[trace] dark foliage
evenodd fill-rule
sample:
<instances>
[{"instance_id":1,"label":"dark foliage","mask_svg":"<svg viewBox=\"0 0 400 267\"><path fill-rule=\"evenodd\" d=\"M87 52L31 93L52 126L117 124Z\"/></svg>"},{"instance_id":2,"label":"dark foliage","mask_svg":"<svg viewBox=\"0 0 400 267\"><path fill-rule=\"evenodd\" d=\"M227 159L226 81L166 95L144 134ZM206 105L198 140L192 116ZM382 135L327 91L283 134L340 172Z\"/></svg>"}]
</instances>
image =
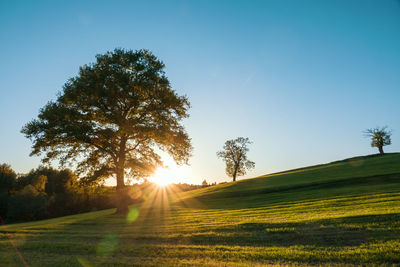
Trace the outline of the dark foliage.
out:
<instances>
[{"instance_id":1,"label":"dark foliage","mask_svg":"<svg viewBox=\"0 0 400 267\"><path fill-rule=\"evenodd\" d=\"M8 193L14 188L17 176L15 172L11 167L10 165L6 164L0 164L0 192L7 193Z\"/></svg>"},{"instance_id":2,"label":"dark foliage","mask_svg":"<svg viewBox=\"0 0 400 267\"><path fill-rule=\"evenodd\" d=\"M78 179L76 175L72 171L68 169L62 170L60 171L52 168L41 166L36 169L31 171L26 175L19 177L17 181L17 187L19 190L29 184L33 184L39 176L43 176L47 177L47 181L45 185L45 190L46 194L51 195L68 192L72 191L76 189L78 183Z\"/></svg>"},{"instance_id":3,"label":"dark foliage","mask_svg":"<svg viewBox=\"0 0 400 267\"><path fill-rule=\"evenodd\" d=\"M247 170L251 169L255 167L255 163L247 159L248 145L252 143L248 138L238 137L237 139L231 140L226 141L222 151L217 152L217 156L221 158L225 161L226 165L226 174L234 179L232 181L236 181L237 176L241 176L245 174Z\"/></svg>"},{"instance_id":4,"label":"dark foliage","mask_svg":"<svg viewBox=\"0 0 400 267\"><path fill-rule=\"evenodd\" d=\"M0 192L0 215L9 222L26 221L57 217L95 210L110 208L115 204L115 188L104 187L100 186L80 187L77 176L70 170L57 170L53 168L41 166L24 175L20 175L16 180L17 176L10 166L2 164L2 177L13 177L1 180L7 182L7 187L3 186Z\"/></svg>"},{"instance_id":5,"label":"dark foliage","mask_svg":"<svg viewBox=\"0 0 400 267\"><path fill-rule=\"evenodd\" d=\"M8 205L7 219L13 221L21 221L36 220L46 218L47 213L48 199L46 193L43 191L39 190L32 185L28 185L10 197Z\"/></svg>"},{"instance_id":6,"label":"dark foliage","mask_svg":"<svg viewBox=\"0 0 400 267\"><path fill-rule=\"evenodd\" d=\"M120 213L129 211L124 200L125 178L143 178L152 173L157 166L163 164L155 148L168 152L177 163L186 163L191 153L190 140L182 124L182 120L188 116L189 102L186 96L180 96L172 89L169 81L164 72L165 65L148 50L128 51L120 49L101 55L97 55L95 63L82 66L77 76L68 80L56 101L48 103L40 112L38 118L25 125L22 132L33 141L32 155L45 153L44 162L57 158L62 163L76 163L78 172L88 184L100 181L111 176L116 177L117 189L121 196L121 202L117 208Z\"/></svg>"},{"instance_id":7,"label":"dark foliage","mask_svg":"<svg viewBox=\"0 0 400 267\"><path fill-rule=\"evenodd\" d=\"M10 165L6 164L0 164L0 216L5 217L7 213L7 212L9 197L12 192L15 188L16 184L16 179L17 175Z\"/></svg>"},{"instance_id":8,"label":"dark foliage","mask_svg":"<svg viewBox=\"0 0 400 267\"><path fill-rule=\"evenodd\" d=\"M4 192L0 192L0 216L4 218L6 217L8 204L8 200L9 196L8 194Z\"/></svg>"}]
</instances>

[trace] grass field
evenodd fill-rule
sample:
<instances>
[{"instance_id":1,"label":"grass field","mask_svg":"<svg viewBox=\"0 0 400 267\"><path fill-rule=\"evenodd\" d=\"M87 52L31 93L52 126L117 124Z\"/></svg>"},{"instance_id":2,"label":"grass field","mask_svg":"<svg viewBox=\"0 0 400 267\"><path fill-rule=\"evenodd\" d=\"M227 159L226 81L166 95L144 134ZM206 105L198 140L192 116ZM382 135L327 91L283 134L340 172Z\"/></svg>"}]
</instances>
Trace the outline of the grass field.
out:
<instances>
[{"instance_id":1,"label":"grass field","mask_svg":"<svg viewBox=\"0 0 400 267\"><path fill-rule=\"evenodd\" d=\"M378 156L362 157L273 174L265 176L182 193L175 192L167 187L155 189L142 205L132 208L127 216L115 215L113 210L106 210L36 222L0 226L0 266L24 266L6 234L10 237L26 261L31 266L111 266L115 265L212 266L313 265L400 265L400 153Z\"/></svg>"}]
</instances>

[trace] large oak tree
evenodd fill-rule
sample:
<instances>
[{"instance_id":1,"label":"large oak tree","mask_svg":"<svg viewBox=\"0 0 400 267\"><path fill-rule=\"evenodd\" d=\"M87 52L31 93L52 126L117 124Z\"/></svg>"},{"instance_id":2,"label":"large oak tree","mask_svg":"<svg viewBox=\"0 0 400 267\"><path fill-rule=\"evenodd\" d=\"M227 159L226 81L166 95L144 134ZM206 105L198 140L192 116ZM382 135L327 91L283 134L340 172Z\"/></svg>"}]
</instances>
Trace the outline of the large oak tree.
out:
<instances>
[{"instance_id":1,"label":"large oak tree","mask_svg":"<svg viewBox=\"0 0 400 267\"><path fill-rule=\"evenodd\" d=\"M111 52L96 56L96 62L81 67L77 76L68 80L56 100L50 102L41 109L38 117L24 126L22 132L33 141L33 145L31 155L45 154L43 161L47 162L57 158L61 164L74 164L83 181L94 182L113 176L117 179L117 190L120 200L117 206L117 212L126 213L129 207L124 199L125 177L136 178L145 177L152 173L156 167L163 164L157 151L166 151L179 164L186 163L191 154L192 146L181 121L188 116L189 102L186 96L180 96L173 90L164 70L165 65L148 50L130 50L116 49Z\"/></svg>"}]
</instances>

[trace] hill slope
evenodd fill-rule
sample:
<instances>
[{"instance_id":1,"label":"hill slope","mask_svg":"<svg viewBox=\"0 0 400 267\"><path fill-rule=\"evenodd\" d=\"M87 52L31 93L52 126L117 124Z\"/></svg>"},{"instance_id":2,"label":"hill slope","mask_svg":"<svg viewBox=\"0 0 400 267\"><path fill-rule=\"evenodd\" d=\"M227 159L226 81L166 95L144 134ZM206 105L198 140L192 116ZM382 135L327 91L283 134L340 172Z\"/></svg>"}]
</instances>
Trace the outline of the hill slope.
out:
<instances>
[{"instance_id":1,"label":"hill slope","mask_svg":"<svg viewBox=\"0 0 400 267\"><path fill-rule=\"evenodd\" d=\"M381 178L374 179L371 177L386 176L393 174L400 174L400 153L381 155L374 155L363 157L357 157L325 164L271 174L251 179L241 180L234 183L223 184L216 187L209 187L201 190L191 191L181 197L184 198L214 199L234 197L249 196L274 192L279 192L303 188L308 188L325 185L330 188L334 188L334 184L346 184L347 187L353 184L357 186L366 183L376 181L380 184L384 182Z\"/></svg>"},{"instance_id":2,"label":"hill slope","mask_svg":"<svg viewBox=\"0 0 400 267\"><path fill-rule=\"evenodd\" d=\"M0 227L0 265L23 265L6 234L6 230L24 258L32 266L164 265L169 266L184 265L207 266L252 266L269 264L278 265L317 265L400 264L400 154L389 154L384 156L363 157L304 168L182 193L174 192L173 188L159 188L140 206L132 208L128 216L113 215L114 210L108 210L48 220Z\"/></svg>"}]
</instances>

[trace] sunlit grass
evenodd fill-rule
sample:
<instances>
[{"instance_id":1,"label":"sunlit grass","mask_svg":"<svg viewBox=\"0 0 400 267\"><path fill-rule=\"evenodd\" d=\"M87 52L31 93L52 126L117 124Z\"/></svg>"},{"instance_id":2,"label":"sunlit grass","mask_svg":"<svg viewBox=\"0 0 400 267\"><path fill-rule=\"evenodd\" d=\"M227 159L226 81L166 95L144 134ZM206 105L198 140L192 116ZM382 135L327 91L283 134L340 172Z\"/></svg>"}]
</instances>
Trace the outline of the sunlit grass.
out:
<instances>
[{"instance_id":1,"label":"sunlit grass","mask_svg":"<svg viewBox=\"0 0 400 267\"><path fill-rule=\"evenodd\" d=\"M177 192L175 187L156 187L141 206L132 206L128 215L115 215L114 209L47 220L0 227L0 266L23 266L4 233L7 229L26 260L32 266L100 266L107 265L220 266L295 265L381 265L400 264L400 156L396 154L378 158L366 158L361 165L351 165L347 162L341 162L321 167L269 176L264 179L256 179L187 192ZM277 176L286 181L283 187Z\"/></svg>"}]
</instances>

